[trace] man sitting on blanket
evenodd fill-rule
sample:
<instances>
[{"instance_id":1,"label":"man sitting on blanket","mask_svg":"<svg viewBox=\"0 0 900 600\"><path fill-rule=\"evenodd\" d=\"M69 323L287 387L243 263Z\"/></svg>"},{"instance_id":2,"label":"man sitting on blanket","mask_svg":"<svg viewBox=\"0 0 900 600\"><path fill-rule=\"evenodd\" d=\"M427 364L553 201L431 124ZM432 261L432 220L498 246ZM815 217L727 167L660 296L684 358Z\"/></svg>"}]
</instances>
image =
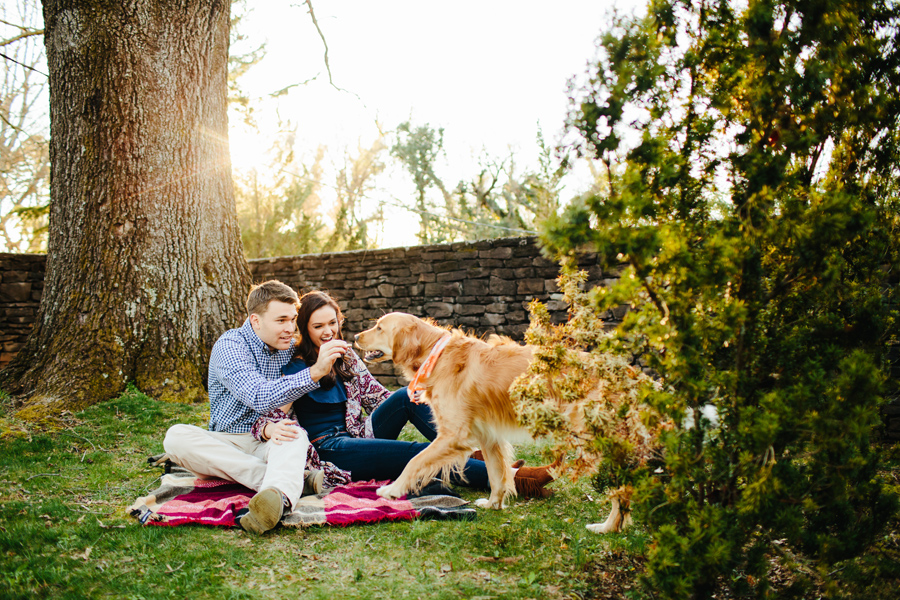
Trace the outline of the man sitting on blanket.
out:
<instances>
[{"instance_id":1,"label":"man sitting on blanket","mask_svg":"<svg viewBox=\"0 0 900 600\"><path fill-rule=\"evenodd\" d=\"M314 365L295 374L283 376L281 370L292 358L299 297L291 287L274 280L252 287L247 300L248 318L241 327L225 332L213 346L209 366L208 387L210 402L209 430L182 424L172 426L165 435L164 448L170 459L199 476L212 476L237 482L259 492L250 500L249 511L240 521L245 531L264 533L277 525L286 509L292 509L304 492L304 479L311 494L322 490L323 471L304 471L310 444L306 434L294 421L284 420L268 428L270 437L263 441L257 441L249 431L257 419L274 408L290 403L319 387L319 380L331 371L332 365L343 353L347 344L338 340L324 344Z\"/></svg>"}]
</instances>

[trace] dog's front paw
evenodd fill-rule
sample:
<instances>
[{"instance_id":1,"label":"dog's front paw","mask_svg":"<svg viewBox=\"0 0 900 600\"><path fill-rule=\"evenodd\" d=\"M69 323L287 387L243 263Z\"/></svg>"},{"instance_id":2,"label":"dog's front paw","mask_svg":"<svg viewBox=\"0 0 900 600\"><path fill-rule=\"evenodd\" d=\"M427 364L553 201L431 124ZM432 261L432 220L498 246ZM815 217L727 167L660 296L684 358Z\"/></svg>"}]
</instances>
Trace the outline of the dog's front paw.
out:
<instances>
[{"instance_id":1,"label":"dog's front paw","mask_svg":"<svg viewBox=\"0 0 900 600\"><path fill-rule=\"evenodd\" d=\"M403 494L397 489L395 484L389 484L391 485L380 486L376 491L377 495L381 497L386 499L393 500L400 498Z\"/></svg>"},{"instance_id":2,"label":"dog's front paw","mask_svg":"<svg viewBox=\"0 0 900 600\"><path fill-rule=\"evenodd\" d=\"M499 510L506 508L505 503L497 502L492 500L488 498L480 498L475 501L476 507L481 508L489 508Z\"/></svg>"}]
</instances>

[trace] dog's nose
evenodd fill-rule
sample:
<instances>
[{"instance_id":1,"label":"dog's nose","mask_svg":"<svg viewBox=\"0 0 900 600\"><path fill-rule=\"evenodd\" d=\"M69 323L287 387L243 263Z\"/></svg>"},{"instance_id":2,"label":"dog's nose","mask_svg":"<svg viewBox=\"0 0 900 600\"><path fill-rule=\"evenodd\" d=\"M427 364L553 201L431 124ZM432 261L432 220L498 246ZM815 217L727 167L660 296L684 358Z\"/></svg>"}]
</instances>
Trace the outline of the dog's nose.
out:
<instances>
[{"instance_id":1,"label":"dog's nose","mask_svg":"<svg viewBox=\"0 0 900 600\"><path fill-rule=\"evenodd\" d=\"M354 336L354 340L358 340L358 339L360 335L361 334L355 334Z\"/></svg>"}]
</instances>

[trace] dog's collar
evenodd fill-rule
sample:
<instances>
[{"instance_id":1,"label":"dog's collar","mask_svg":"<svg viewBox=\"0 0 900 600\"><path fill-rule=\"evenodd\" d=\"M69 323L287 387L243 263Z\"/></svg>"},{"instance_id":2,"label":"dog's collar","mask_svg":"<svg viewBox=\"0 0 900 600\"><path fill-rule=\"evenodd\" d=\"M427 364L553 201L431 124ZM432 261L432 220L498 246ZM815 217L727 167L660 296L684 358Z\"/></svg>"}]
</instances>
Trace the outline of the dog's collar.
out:
<instances>
[{"instance_id":1,"label":"dog's collar","mask_svg":"<svg viewBox=\"0 0 900 600\"><path fill-rule=\"evenodd\" d=\"M424 383L428 378L433 370L436 362L447 344L451 338L450 334L446 333L432 348L427 358L417 371L407 390L412 402L419 403L423 402Z\"/></svg>"}]
</instances>

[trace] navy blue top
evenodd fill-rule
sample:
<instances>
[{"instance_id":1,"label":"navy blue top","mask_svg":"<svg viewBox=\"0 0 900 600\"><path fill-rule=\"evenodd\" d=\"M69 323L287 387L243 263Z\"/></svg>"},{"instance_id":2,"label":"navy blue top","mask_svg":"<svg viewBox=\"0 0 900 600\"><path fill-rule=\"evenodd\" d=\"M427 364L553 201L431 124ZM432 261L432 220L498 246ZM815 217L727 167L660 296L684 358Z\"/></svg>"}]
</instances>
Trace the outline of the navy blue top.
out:
<instances>
[{"instance_id":1,"label":"navy blue top","mask_svg":"<svg viewBox=\"0 0 900 600\"><path fill-rule=\"evenodd\" d=\"M327 388L321 387L307 393L293 403L294 412L299 425L306 430L311 441L327 433L345 431L345 417L347 396L344 384L338 379L334 385ZM282 368L282 374L291 375L307 369L306 363L299 358L295 358Z\"/></svg>"}]
</instances>

